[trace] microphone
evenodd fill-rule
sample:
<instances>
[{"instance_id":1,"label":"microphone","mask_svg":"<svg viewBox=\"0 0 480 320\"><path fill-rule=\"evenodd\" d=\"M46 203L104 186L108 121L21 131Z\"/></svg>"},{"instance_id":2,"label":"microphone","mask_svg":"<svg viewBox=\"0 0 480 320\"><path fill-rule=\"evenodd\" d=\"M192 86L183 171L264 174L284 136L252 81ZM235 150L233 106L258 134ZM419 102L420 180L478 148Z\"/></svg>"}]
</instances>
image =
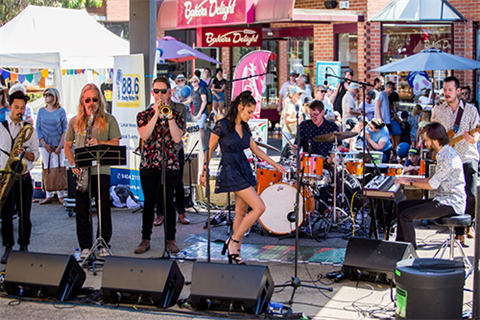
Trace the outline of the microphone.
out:
<instances>
[{"instance_id":1,"label":"microphone","mask_svg":"<svg viewBox=\"0 0 480 320\"><path fill-rule=\"evenodd\" d=\"M295 211L292 211L288 213L287 216L287 220L292 223L294 223L296 220Z\"/></svg>"},{"instance_id":2,"label":"microphone","mask_svg":"<svg viewBox=\"0 0 480 320\"><path fill-rule=\"evenodd\" d=\"M92 128L94 121L94 113L92 112L87 122L86 135L85 139L85 143L86 143L88 147L89 145L88 141L92 138Z\"/></svg>"},{"instance_id":3,"label":"microphone","mask_svg":"<svg viewBox=\"0 0 480 320\"><path fill-rule=\"evenodd\" d=\"M328 77L331 76L327 73L325 77L324 85L327 86L328 86Z\"/></svg>"}]
</instances>

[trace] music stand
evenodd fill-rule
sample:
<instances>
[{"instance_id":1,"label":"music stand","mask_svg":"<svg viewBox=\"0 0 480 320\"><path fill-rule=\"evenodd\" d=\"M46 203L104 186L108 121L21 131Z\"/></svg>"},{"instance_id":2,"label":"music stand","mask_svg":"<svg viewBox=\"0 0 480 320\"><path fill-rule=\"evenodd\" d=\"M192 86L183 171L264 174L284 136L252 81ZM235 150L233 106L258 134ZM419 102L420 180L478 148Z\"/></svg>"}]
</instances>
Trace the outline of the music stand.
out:
<instances>
[{"instance_id":1,"label":"music stand","mask_svg":"<svg viewBox=\"0 0 480 320\"><path fill-rule=\"evenodd\" d=\"M101 219L101 209L100 166L122 165L126 165L126 146L106 145L97 145L95 146L91 146L75 149L75 162L77 168L82 168L97 167L97 195L98 217L98 236L93 245L84 259L81 264L82 268L86 262L99 246L103 246L111 256L113 254L102 236Z\"/></svg>"}]
</instances>

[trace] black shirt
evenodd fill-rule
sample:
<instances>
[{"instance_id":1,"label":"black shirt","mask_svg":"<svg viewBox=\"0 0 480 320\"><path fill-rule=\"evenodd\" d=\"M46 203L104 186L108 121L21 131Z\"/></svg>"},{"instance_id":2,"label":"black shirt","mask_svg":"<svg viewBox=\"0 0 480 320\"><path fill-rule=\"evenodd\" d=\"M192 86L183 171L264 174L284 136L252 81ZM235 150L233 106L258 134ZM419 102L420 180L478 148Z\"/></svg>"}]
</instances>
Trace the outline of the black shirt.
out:
<instances>
[{"instance_id":1,"label":"black shirt","mask_svg":"<svg viewBox=\"0 0 480 320\"><path fill-rule=\"evenodd\" d=\"M326 157L328 156L333 146L333 142L315 142L313 139L318 136L327 133L338 132L339 130L338 126L333 122L324 118L323 122L319 127L311 120L306 120L301 123L299 129L300 131L298 136L297 134L297 145L303 149L303 151L313 154L322 155L320 156Z\"/></svg>"}]
</instances>

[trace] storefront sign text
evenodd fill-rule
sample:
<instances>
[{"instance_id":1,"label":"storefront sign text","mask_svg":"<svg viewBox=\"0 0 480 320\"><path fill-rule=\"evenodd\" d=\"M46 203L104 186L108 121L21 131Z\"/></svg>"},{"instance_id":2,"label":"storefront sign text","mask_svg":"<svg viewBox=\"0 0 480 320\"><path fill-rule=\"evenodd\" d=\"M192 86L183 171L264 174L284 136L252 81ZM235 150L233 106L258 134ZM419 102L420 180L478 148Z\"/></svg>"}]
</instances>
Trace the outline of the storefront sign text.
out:
<instances>
[{"instance_id":1,"label":"storefront sign text","mask_svg":"<svg viewBox=\"0 0 480 320\"><path fill-rule=\"evenodd\" d=\"M197 28L197 39L200 47L237 47L262 46L262 28Z\"/></svg>"},{"instance_id":2,"label":"storefront sign text","mask_svg":"<svg viewBox=\"0 0 480 320\"><path fill-rule=\"evenodd\" d=\"M253 10L253 2L249 0L177 0L177 27L196 27L217 25L224 25L244 23L252 23L254 19Z\"/></svg>"}]
</instances>

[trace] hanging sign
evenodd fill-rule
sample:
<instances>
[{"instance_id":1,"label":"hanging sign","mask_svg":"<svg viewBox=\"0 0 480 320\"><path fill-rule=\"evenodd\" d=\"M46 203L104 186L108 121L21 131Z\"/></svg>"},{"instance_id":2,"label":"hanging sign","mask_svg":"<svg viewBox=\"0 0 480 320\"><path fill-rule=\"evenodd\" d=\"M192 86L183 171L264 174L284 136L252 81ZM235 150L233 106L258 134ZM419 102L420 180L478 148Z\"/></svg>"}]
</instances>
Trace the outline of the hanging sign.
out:
<instances>
[{"instance_id":1,"label":"hanging sign","mask_svg":"<svg viewBox=\"0 0 480 320\"><path fill-rule=\"evenodd\" d=\"M238 27L234 28L197 28L197 39L198 47L251 47L262 46L262 28L241 28Z\"/></svg>"},{"instance_id":2,"label":"hanging sign","mask_svg":"<svg viewBox=\"0 0 480 320\"><path fill-rule=\"evenodd\" d=\"M254 19L254 4L252 0L177 0L176 4L177 12L177 28L188 28L206 26L219 26L237 24L253 23Z\"/></svg>"}]
</instances>

